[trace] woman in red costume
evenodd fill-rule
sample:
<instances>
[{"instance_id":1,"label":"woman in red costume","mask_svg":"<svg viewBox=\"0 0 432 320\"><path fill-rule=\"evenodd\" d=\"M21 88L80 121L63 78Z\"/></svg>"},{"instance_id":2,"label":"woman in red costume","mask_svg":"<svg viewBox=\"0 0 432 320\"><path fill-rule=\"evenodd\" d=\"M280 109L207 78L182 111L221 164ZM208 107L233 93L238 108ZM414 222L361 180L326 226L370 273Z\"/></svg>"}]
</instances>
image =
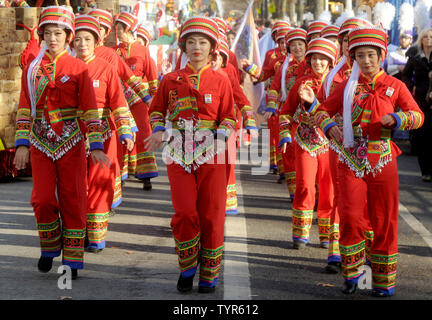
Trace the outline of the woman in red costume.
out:
<instances>
[{"instance_id":1,"label":"woman in red costume","mask_svg":"<svg viewBox=\"0 0 432 320\"><path fill-rule=\"evenodd\" d=\"M161 146L165 131L165 116L171 121L173 130L167 137L168 143L165 148L168 176L170 183L172 200L175 213L172 218L171 225L181 272L177 285L179 291L183 292L192 290L193 279L200 262L199 292L205 293L214 291L218 281L223 250L227 178L225 159L225 141L235 128L235 123L233 94L229 80L225 75L213 70L210 63L218 45L218 27L216 22L211 19L202 17L188 19L183 25L179 39L182 51L186 53L190 61L185 68L165 75L150 108L150 121L154 132L147 142L147 146L151 151Z\"/></svg>"},{"instance_id":2,"label":"woman in red costume","mask_svg":"<svg viewBox=\"0 0 432 320\"><path fill-rule=\"evenodd\" d=\"M348 33L355 28L361 26L372 26L369 22L360 18L349 18L342 23L338 33L338 39L340 46L340 51L342 55L338 63L328 75L325 80L317 97L319 101L324 101L333 91L337 85L350 77L352 66L352 61L348 51ZM333 209L330 218L329 241L329 247L326 270L327 273L339 273L340 268L339 233L339 225L340 219L338 211L338 197L339 193L338 188L337 166L338 160L338 152L334 151L339 147L333 140L330 140L329 160L330 164L330 168L333 180L334 192L334 200ZM373 237L373 233L368 221L367 210L365 210L365 222L366 252L367 256ZM334 117L335 122L342 128L342 116L337 113ZM326 28L323 28L324 33Z\"/></svg>"},{"instance_id":3,"label":"woman in red costume","mask_svg":"<svg viewBox=\"0 0 432 320\"><path fill-rule=\"evenodd\" d=\"M288 121L287 117L279 113L280 106L284 104L290 90L297 78L302 76L305 71L307 66L305 56L307 46L306 37L306 31L300 28L296 28L288 32L285 38L287 50L287 55L283 64L276 74L274 78L271 86L267 93L268 102L267 103L267 110L279 115L279 134L278 145L279 149L295 132L296 126ZM294 199L295 189L295 151L294 144L289 144L287 147L281 150L285 178L291 201Z\"/></svg>"},{"instance_id":4,"label":"woman in red costume","mask_svg":"<svg viewBox=\"0 0 432 320\"><path fill-rule=\"evenodd\" d=\"M86 170L87 165L83 133L87 132L92 160L98 165L110 167L110 162L104 153L101 132L101 122L99 118L93 86L85 63L69 55L66 48L74 34L74 13L66 7L46 7L41 13L38 31L44 42L39 55L23 72L21 96L17 112L15 165L19 169L25 168L30 156L33 170L33 187L31 202L35 213L41 246L41 257L38 264L39 271L48 272L52 267L53 258L63 253L62 263L71 268L73 278L77 277L77 270L83 268L84 245L86 229L87 197ZM86 125L79 120L79 110Z\"/></svg>"},{"instance_id":5,"label":"woman in red costume","mask_svg":"<svg viewBox=\"0 0 432 320\"><path fill-rule=\"evenodd\" d=\"M320 246L328 249L328 230L330 222L330 215L333 204L333 189L329 167L328 150L328 141L320 129L314 125L312 114L315 110L303 102L302 93L305 87L316 93L320 90L322 83L330 69L334 66L337 52L337 46L329 40L322 38L318 38L309 42L306 57L311 71L297 79L289 92L288 97L280 113L292 122L297 123L295 135L295 153L296 187L292 212L293 238L294 248L298 249L302 248L309 242L310 232L316 200L316 185L318 185L319 193L317 211ZM290 143L289 138L286 143Z\"/></svg>"},{"instance_id":6,"label":"woman in red costume","mask_svg":"<svg viewBox=\"0 0 432 320\"><path fill-rule=\"evenodd\" d=\"M253 77L255 82L262 82L268 80L268 85L265 87L268 92L273 81L273 78L284 62L286 55L286 51L285 36L291 28L289 23L285 21L278 21L273 25L272 32L272 39L277 43L277 47L268 51L265 56L265 58L261 68L245 59L241 60L242 67L247 73ZM270 109L266 109L264 115L264 119L267 120L267 125L270 131L270 169L275 173L279 173L280 181L283 179L284 168L283 167L282 155L277 148L279 132L278 118Z\"/></svg>"},{"instance_id":7,"label":"woman in red costume","mask_svg":"<svg viewBox=\"0 0 432 320\"><path fill-rule=\"evenodd\" d=\"M108 171L88 160L88 172L87 235L88 243L87 250L91 252L99 252L105 248L105 241L108 225L108 216L113 202L116 176L120 170L120 165L117 152L118 144L116 137L117 133L121 142L126 144L128 150L132 150L133 144L127 104L118 75L114 67L105 60L95 56L95 48L101 37L99 32L100 26L97 19L88 15L81 15L76 18L75 25L75 37L73 41L73 45L79 59L85 62L88 68L89 77L91 78L96 97L96 102L102 121L104 149L112 164Z\"/></svg>"},{"instance_id":8,"label":"woman in red costume","mask_svg":"<svg viewBox=\"0 0 432 320\"><path fill-rule=\"evenodd\" d=\"M142 83L141 79L135 76L130 68L126 63L117 53L114 49L104 45L104 42L112 30L113 18L111 13L105 10L99 9L91 9L88 14L99 21L100 29L100 36L102 40L98 42L94 51L96 56L105 60L116 70L121 81L128 104L132 104L137 101L148 102L151 98L146 84ZM118 156L120 165L119 172L116 173L116 180L113 203L110 215L116 212L114 209L120 205L122 201L122 180L126 180L128 176L129 164L129 154L133 152L128 150L126 146L119 141L116 136L112 137L118 141ZM133 133L138 131L132 114L129 109L129 117ZM134 173L135 169L130 171Z\"/></svg>"},{"instance_id":9,"label":"woman in red costume","mask_svg":"<svg viewBox=\"0 0 432 320\"><path fill-rule=\"evenodd\" d=\"M356 290L358 281L363 272L361 268L365 261L365 252L366 240L364 236L364 225L358 221L363 219L366 205L374 235L370 251L372 274L373 295L380 297L390 296L394 294L396 279L398 244L397 236L398 224L398 175L396 157L402 152L391 140L391 129L413 130L422 127L424 116L408 89L401 81L385 74L380 65L387 53L387 35L385 31L375 27L360 27L349 32L349 54L355 60L350 77L335 88L332 94L320 105L314 99L313 93L309 90L304 91L304 100L316 106L315 120L326 135L342 147L337 150L339 156L338 169L339 187L338 210L340 217L340 248L342 272L344 280L343 293L352 295ZM344 117L342 130L332 118L338 112Z\"/></svg>"},{"instance_id":10,"label":"woman in red costume","mask_svg":"<svg viewBox=\"0 0 432 320\"><path fill-rule=\"evenodd\" d=\"M237 199L237 193L235 173L235 167L237 150L237 146L239 143L238 139L242 133L241 130L247 130L254 138L258 138L258 130L256 126L256 122L253 110L249 101L245 95L239 83L235 67L229 63L229 50L227 42L221 37L217 58L213 65L213 70L219 70L228 76L233 90L233 95L235 104L234 109L237 121L236 122L236 134L232 134L228 141L227 160L227 176L228 180L227 191L227 197L226 214L238 214ZM243 120L243 125L241 125L241 120Z\"/></svg>"},{"instance_id":11,"label":"woman in red costume","mask_svg":"<svg viewBox=\"0 0 432 320\"><path fill-rule=\"evenodd\" d=\"M122 11L115 21L115 28L117 37L121 43L115 47L117 52L132 70L136 77L148 82L149 87L149 91L152 96L155 94L158 84L157 72L155 66L151 61L149 50L147 47L141 45L136 39L135 35L138 24L137 18L133 15ZM138 128L136 135L136 164L135 177L143 181L143 186L144 190L151 190L152 187L150 179L158 176L157 164L154 153L147 151L144 145L144 141L151 133L148 114L148 105L142 102L141 99L137 99L132 102L128 100L130 108Z\"/></svg>"}]
</instances>

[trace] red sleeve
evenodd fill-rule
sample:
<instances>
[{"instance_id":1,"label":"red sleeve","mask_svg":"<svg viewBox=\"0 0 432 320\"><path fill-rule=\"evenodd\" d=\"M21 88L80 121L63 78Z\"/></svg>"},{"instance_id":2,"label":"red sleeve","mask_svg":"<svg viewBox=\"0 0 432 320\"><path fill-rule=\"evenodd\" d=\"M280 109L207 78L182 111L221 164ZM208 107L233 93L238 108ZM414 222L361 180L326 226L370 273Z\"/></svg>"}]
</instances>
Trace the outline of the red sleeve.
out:
<instances>
[{"instance_id":1,"label":"red sleeve","mask_svg":"<svg viewBox=\"0 0 432 320\"><path fill-rule=\"evenodd\" d=\"M151 103L149 110L149 119L153 132L165 130L165 118L167 113L168 105L169 94L171 78L174 79L176 73L172 72L167 74L163 77L161 82L159 85L155 95Z\"/></svg>"},{"instance_id":2,"label":"red sleeve","mask_svg":"<svg viewBox=\"0 0 432 320\"><path fill-rule=\"evenodd\" d=\"M234 103L233 93L229 79L225 76L220 83L219 89L221 94L220 97L220 104L219 108L218 117L219 124L218 131L224 131L225 136L229 136L233 132L235 128L236 120L234 109L233 107Z\"/></svg>"},{"instance_id":3,"label":"red sleeve","mask_svg":"<svg viewBox=\"0 0 432 320\"><path fill-rule=\"evenodd\" d=\"M339 110L340 112L343 108L343 103L344 93L345 87L348 81L349 80L345 80L337 86L329 96L328 98L323 101L318 99L318 100L322 102L318 108L317 111L323 111L327 112L332 118Z\"/></svg>"},{"instance_id":4,"label":"red sleeve","mask_svg":"<svg viewBox=\"0 0 432 320\"><path fill-rule=\"evenodd\" d=\"M288 96L280 112L281 115L289 115L292 117L296 111L298 104L299 104L298 89L303 80L301 78L297 80L289 91Z\"/></svg>"}]
</instances>

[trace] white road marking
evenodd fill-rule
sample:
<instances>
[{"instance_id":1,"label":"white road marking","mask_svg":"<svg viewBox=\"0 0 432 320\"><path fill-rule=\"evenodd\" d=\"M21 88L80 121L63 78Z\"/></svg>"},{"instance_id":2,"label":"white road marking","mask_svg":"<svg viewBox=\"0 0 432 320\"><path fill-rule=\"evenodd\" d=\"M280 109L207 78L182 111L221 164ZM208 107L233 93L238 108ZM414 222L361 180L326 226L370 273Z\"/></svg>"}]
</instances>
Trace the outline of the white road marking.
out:
<instances>
[{"instance_id":1,"label":"white road marking","mask_svg":"<svg viewBox=\"0 0 432 320\"><path fill-rule=\"evenodd\" d=\"M432 251L432 234L425 228L421 222L416 219L402 203L399 203L399 214L412 229L420 235Z\"/></svg>"},{"instance_id":2,"label":"white road marking","mask_svg":"<svg viewBox=\"0 0 432 320\"><path fill-rule=\"evenodd\" d=\"M232 257L224 260L223 272L224 286L223 291L224 295L223 300L246 300L251 299L250 278L248 262L247 263L248 250L247 241L230 242L226 241L224 245L224 250L227 252L241 252L241 258L237 260L233 254ZM246 240L247 238L246 218L240 214L244 214L244 207L242 199L243 191L240 176L236 171L236 183L238 199L238 215L227 215L225 225L225 236L229 237L233 237ZM231 255L224 253L226 258Z\"/></svg>"}]
</instances>

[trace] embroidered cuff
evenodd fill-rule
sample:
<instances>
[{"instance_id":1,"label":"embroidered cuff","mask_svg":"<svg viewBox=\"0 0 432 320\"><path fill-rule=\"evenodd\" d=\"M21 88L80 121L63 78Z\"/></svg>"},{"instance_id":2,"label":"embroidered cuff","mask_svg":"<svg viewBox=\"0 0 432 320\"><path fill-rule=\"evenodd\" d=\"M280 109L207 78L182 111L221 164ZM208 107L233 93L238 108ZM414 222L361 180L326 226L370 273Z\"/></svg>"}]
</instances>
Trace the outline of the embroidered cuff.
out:
<instances>
[{"instance_id":1,"label":"embroidered cuff","mask_svg":"<svg viewBox=\"0 0 432 320\"><path fill-rule=\"evenodd\" d=\"M337 126L337 123L335 122L331 122L327 124L323 129L324 134L327 135L327 131L332 127Z\"/></svg>"},{"instance_id":2,"label":"embroidered cuff","mask_svg":"<svg viewBox=\"0 0 432 320\"><path fill-rule=\"evenodd\" d=\"M23 146L30 147L30 143L29 139L20 138L22 139L17 139L15 143L15 147L18 148L16 147Z\"/></svg>"},{"instance_id":3,"label":"embroidered cuff","mask_svg":"<svg viewBox=\"0 0 432 320\"><path fill-rule=\"evenodd\" d=\"M397 123L395 129L404 130L411 130L416 129L421 127L423 123L423 117L421 113L414 111L406 111L408 112L403 112L391 113L392 117L393 116Z\"/></svg>"},{"instance_id":4,"label":"embroidered cuff","mask_svg":"<svg viewBox=\"0 0 432 320\"><path fill-rule=\"evenodd\" d=\"M152 133L155 133L159 131L166 131L166 128L163 126L157 126L153 129Z\"/></svg>"},{"instance_id":5,"label":"embroidered cuff","mask_svg":"<svg viewBox=\"0 0 432 320\"><path fill-rule=\"evenodd\" d=\"M260 74L260 68L256 65L252 63L251 65L250 65L246 68L244 70L253 77L256 78L258 78Z\"/></svg>"},{"instance_id":6,"label":"embroidered cuff","mask_svg":"<svg viewBox=\"0 0 432 320\"><path fill-rule=\"evenodd\" d=\"M133 140L133 138L131 134L124 134L120 135L120 140L122 143L125 139L129 138L127 139Z\"/></svg>"},{"instance_id":7,"label":"embroidered cuff","mask_svg":"<svg viewBox=\"0 0 432 320\"><path fill-rule=\"evenodd\" d=\"M290 136L286 136L288 137L285 137L281 140L280 141L278 147L280 148L286 143L292 143L292 140Z\"/></svg>"},{"instance_id":8,"label":"embroidered cuff","mask_svg":"<svg viewBox=\"0 0 432 320\"><path fill-rule=\"evenodd\" d=\"M96 150L100 150L104 151L104 146L103 142L91 142L90 145L90 151Z\"/></svg>"},{"instance_id":9,"label":"embroidered cuff","mask_svg":"<svg viewBox=\"0 0 432 320\"><path fill-rule=\"evenodd\" d=\"M317 97L315 97L313 102L309 108L308 111L310 114L314 114L318 108L320 104L316 98Z\"/></svg>"}]
</instances>

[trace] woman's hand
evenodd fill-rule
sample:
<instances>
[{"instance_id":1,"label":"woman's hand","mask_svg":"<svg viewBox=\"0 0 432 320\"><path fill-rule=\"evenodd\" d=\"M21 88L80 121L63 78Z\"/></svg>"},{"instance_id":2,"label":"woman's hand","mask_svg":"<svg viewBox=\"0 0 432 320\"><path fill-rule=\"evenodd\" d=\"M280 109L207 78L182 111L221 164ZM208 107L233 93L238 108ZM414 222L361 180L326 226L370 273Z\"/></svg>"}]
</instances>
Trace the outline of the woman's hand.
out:
<instances>
[{"instance_id":1,"label":"woman's hand","mask_svg":"<svg viewBox=\"0 0 432 320\"><path fill-rule=\"evenodd\" d=\"M152 152L161 147L163 143L163 137L165 133L165 131L157 131L143 141L145 141L145 147L147 151L148 152Z\"/></svg>"},{"instance_id":2,"label":"woman's hand","mask_svg":"<svg viewBox=\"0 0 432 320\"><path fill-rule=\"evenodd\" d=\"M304 102L311 104L314 102L315 98L315 94L311 87L303 84L301 85L300 86L298 92L299 97L303 103Z\"/></svg>"},{"instance_id":3,"label":"woman's hand","mask_svg":"<svg viewBox=\"0 0 432 320\"><path fill-rule=\"evenodd\" d=\"M102 169L103 169L104 164L108 169L111 167L111 162L109 158L102 150L96 149L91 151L91 157L93 161L94 166L95 165L99 164Z\"/></svg>"},{"instance_id":4,"label":"woman's hand","mask_svg":"<svg viewBox=\"0 0 432 320\"><path fill-rule=\"evenodd\" d=\"M134 141L128 138L125 138L122 142L123 145L125 145L128 151L132 151L132 150L134 146Z\"/></svg>"},{"instance_id":5,"label":"woman's hand","mask_svg":"<svg viewBox=\"0 0 432 320\"><path fill-rule=\"evenodd\" d=\"M249 67L251 63L246 59L241 59L240 61L242 69L244 69L248 67L248 65Z\"/></svg>"},{"instance_id":6,"label":"woman's hand","mask_svg":"<svg viewBox=\"0 0 432 320\"><path fill-rule=\"evenodd\" d=\"M162 64L162 74L166 74L172 71L172 65L170 61L167 60L169 59L163 59Z\"/></svg>"},{"instance_id":7,"label":"woman's hand","mask_svg":"<svg viewBox=\"0 0 432 320\"><path fill-rule=\"evenodd\" d=\"M275 114L272 112L267 111L269 112L265 112L263 116L265 120L267 120L273 116Z\"/></svg>"},{"instance_id":8,"label":"woman's hand","mask_svg":"<svg viewBox=\"0 0 432 320\"><path fill-rule=\"evenodd\" d=\"M282 153L286 153L286 150L288 146L288 142L287 142L283 144L281 150L282 148Z\"/></svg>"},{"instance_id":9,"label":"woman's hand","mask_svg":"<svg viewBox=\"0 0 432 320\"><path fill-rule=\"evenodd\" d=\"M381 124L385 127L389 128L393 128L397 123L395 119L392 115L388 114L386 115L384 115L381 120Z\"/></svg>"},{"instance_id":10,"label":"woman's hand","mask_svg":"<svg viewBox=\"0 0 432 320\"><path fill-rule=\"evenodd\" d=\"M13 163L16 169L19 170L23 170L26 168L28 161L29 163L29 158L30 152L28 147L24 146L19 146L16 150L16 151Z\"/></svg>"},{"instance_id":11,"label":"woman's hand","mask_svg":"<svg viewBox=\"0 0 432 320\"><path fill-rule=\"evenodd\" d=\"M343 135L341 129L336 125L332 127L328 130L328 136L332 139L338 142L342 142L343 138Z\"/></svg>"}]
</instances>

